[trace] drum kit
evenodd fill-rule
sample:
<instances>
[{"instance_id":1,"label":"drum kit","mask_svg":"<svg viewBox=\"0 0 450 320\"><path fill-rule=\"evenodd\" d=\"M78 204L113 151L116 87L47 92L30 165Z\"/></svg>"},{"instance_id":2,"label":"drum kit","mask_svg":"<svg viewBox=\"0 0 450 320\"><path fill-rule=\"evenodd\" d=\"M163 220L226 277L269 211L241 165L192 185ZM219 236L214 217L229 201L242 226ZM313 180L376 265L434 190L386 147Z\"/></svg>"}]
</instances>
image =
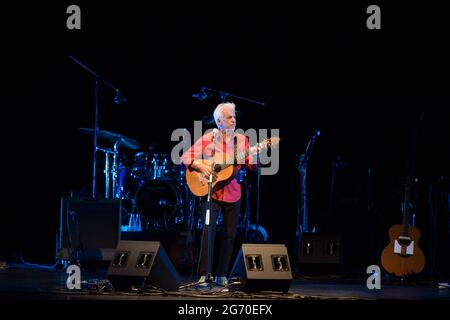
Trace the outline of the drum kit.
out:
<instances>
[{"instance_id":1,"label":"drum kit","mask_svg":"<svg viewBox=\"0 0 450 320\"><path fill-rule=\"evenodd\" d=\"M125 211L137 215L145 222L162 229L168 229L185 221L186 215L191 211L192 195L189 194L184 175L185 171L182 165L174 165L170 153L155 153L152 147L148 152L142 151L140 143L119 133L103 130L98 130L98 139L113 147L107 148L96 147L98 151L104 154L104 198L122 199L124 203L132 203ZM89 128L80 128L79 131L84 134L92 135L94 130Z\"/></svg>"}]
</instances>

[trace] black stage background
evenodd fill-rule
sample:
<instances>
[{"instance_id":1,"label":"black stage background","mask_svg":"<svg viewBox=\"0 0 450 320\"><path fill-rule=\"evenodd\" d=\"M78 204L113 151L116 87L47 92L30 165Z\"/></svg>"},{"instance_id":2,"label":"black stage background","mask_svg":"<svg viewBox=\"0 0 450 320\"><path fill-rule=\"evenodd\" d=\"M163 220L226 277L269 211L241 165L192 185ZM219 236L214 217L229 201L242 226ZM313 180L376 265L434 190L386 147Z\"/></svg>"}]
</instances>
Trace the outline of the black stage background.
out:
<instances>
[{"instance_id":1,"label":"black stage background","mask_svg":"<svg viewBox=\"0 0 450 320\"><path fill-rule=\"evenodd\" d=\"M426 205L427 187L450 176L450 118L448 26L446 12L436 4L380 4L382 12L382 30L367 30L366 25L368 3L354 4L342 1L326 4L254 5L250 8L223 3L214 8L199 4L187 6L173 3L164 7L139 2L91 4L86 2L5 6L2 21L2 69L4 93L2 99L3 188L0 253L8 259L21 252L28 261L47 263L53 262L60 198L91 185L92 139L79 133L77 128L94 126L94 81L90 75L68 58L73 55L120 89L130 102L120 106L113 104L114 92L105 87L101 92L100 128L120 133L141 142L144 151L153 143L159 152L169 152L175 143L169 140L175 128L193 128L193 122L211 114L218 101L216 97L202 102L192 98L202 85L265 102L267 107L258 108L248 103L236 101L239 113L238 128L280 128L280 170L277 176L262 177L260 223L269 233L272 242L293 244L299 194L298 155L302 153L310 136L318 129L323 133L312 155L311 223L320 229L329 222L330 164L339 157L348 162L356 174L342 177L360 181L369 167L373 168L376 185L375 204L383 216L379 232L385 241L389 225L401 222L400 195L411 134L420 110L425 110L425 122L418 139L418 195ZM355 229L355 236L369 226L367 208L361 205L350 216L340 211L332 219ZM81 6L82 30L68 30L66 9L71 3ZM417 213L417 221L426 237L430 216L427 209ZM364 190L356 195L364 203ZM360 261L365 264L366 251Z\"/></svg>"}]
</instances>

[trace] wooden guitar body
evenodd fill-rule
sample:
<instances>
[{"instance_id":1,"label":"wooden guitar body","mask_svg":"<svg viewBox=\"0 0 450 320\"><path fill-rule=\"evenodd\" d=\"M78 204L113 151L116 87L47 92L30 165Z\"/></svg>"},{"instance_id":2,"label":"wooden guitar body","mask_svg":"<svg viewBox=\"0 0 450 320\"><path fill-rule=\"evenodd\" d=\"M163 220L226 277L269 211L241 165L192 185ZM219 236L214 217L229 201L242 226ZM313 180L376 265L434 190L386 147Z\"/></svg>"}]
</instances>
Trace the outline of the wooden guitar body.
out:
<instances>
[{"instance_id":1,"label":"wooden guitar body","mask_svg":"<svg viewBox=\"0 0 450 320\"><path fill-rule=\"evenodd\" d=\"M194 170L188 169L186 171L186 181L192 193L196 196L202 197L208 195L208 177L205 177L200 173ZM217 173L217 176L215 180L213 180L213 190L217 183L222 182L220 181L225 181L233 177L235 166L229 166ZM209 165L212 164L210 160L203 159L199 161Z\"/></svg>"},{"instance_id":2,"label":"wooden guitar body","mask_svg":"<svg viewBox=\"0 0 450 320\"><path fill-rule=\"evenodd\" d=\"M421 235L420 230L414 226L409 226L408 234L409 240L402 237L404 233L404 225L393 225L389 232L390 242L383 252L381 258L384 269L392 275L402 277L410 276L422 272L425 266L425 257L418 245ZM413 250L412 254L408 254L408 248L413 242ZM397 242L397 249L400 245L400 253L395 253L396 244Z\"/></svg>"}]
</instances>

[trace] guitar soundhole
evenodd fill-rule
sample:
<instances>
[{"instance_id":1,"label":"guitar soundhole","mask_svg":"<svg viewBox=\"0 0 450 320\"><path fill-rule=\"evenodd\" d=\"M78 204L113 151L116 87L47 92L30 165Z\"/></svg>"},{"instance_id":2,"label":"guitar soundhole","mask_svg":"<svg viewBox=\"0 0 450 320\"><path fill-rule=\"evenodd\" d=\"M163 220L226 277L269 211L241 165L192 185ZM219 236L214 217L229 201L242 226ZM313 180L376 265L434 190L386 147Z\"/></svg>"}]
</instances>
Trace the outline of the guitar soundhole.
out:
<instances>
[{"instance_id":1,"label":"guitar soundhole","mask_svg":"<svg viewBox=\"0 0 450 320\"><path fill-rule=\"evenodd\" d=\"M402 238L398 239L398 243L403 247L407 247L410 246L411 242L411 240L409 239L400 239Z\"/></svg>"}]
</instances>

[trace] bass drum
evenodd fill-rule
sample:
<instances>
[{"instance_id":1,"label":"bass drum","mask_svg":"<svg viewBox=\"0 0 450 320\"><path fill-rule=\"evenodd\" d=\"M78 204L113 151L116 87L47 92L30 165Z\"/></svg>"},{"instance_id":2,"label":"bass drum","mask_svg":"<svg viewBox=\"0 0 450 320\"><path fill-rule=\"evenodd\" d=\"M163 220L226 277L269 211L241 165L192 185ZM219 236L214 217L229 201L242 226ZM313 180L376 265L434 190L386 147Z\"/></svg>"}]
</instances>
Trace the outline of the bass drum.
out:
<instances>
[{"instance_id":1,"label":"bass drum","mask_svg":"<svg viewBox=\"0 0 450 320\"><path fill-rule=\"evenodd\" d=\"M166 222L170 222L170 224L180 224L183 220L184 209L183 206L183 188L177 183L171 180L157 179L159 180L149 180L140 185L134 197L136 207L141 216L151 219L156 220L162 219Z\"/></svg>"}]
</instances>

